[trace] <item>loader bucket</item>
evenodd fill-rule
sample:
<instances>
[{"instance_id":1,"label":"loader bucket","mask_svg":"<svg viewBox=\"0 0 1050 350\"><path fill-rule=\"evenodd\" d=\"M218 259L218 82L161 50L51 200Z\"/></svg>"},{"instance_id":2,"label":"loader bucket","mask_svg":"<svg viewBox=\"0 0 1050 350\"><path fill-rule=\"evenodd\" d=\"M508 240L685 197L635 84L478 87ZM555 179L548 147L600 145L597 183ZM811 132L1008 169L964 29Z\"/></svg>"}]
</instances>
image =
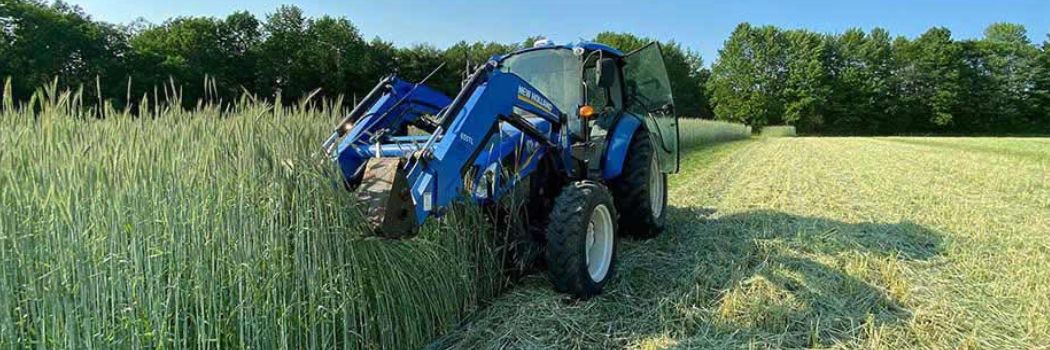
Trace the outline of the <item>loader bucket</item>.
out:
<instances>
[{"instance_id":1,"label":"loader bucket","mask_svg":"<svg viewBox=\"0 0 1050 350\"><path fill-rule=\"evenodd\" d=\"M414 206L408 186L404 166L405 161L401 158L371 158L367 163L361 184L356 193L359 203L365 207L366 220L372 232L381 237L397 239L413 237L417 232L417 224L415 220Z\"/></svg>"}]
</instances>

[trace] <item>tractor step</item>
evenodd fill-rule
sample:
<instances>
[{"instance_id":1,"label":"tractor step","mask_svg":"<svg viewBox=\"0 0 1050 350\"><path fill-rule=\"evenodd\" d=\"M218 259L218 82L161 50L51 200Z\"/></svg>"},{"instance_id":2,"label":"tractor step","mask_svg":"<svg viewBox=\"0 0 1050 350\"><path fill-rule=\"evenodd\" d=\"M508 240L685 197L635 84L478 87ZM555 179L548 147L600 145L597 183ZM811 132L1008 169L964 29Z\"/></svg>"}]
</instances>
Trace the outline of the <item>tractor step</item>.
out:
<instances>
[{"instance_id":1,"label":"tractor step","mask_svg":"<svg viewBox=\"0 0 1050 350\"><path fill-rule=\"evenodd\" d=\"M356 193L359 203L364 206L366 220L372 232L381 237L397 239L413 237L417 232L417 226L415 220L414 206L408 185L404 168L405 160L399 157L391 158L370 158L367 163L361 184Z\"/></svg>"}]
</instances>

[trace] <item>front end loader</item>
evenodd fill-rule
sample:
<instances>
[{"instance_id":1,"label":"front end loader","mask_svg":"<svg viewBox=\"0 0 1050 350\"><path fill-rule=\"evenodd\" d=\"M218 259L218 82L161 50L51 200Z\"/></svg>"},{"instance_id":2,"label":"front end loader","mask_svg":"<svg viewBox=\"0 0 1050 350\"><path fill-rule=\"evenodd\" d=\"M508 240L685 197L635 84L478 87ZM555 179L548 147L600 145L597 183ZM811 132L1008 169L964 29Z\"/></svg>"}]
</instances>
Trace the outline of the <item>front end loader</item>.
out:
<instances>
[{"instance_id":1,"label":"front end loader","mask_svg":"<svg viewBox=\"0 0 1050 350\"><path fill-rule=\"evenodd\" d=\"M552 283L557 290L585 298L598 294L614 273L617 241L620 233L650 238L663 230L666 222L667 191L666 177L679 169L678 129L670 86L658 43L652 43L628 54L598 43L559 45L545 43L492 58L466 78L461 91L453 99L421 83L411 83L392 76L383 79L338 125L322 147L340 167L346 186L359 198L375 234L389 238L411 238L428 218L441 216L454 202L465 201L498 206L501 199L515 193L525 193L530 222L544 248Z\"/></svg>"}]
</instances>

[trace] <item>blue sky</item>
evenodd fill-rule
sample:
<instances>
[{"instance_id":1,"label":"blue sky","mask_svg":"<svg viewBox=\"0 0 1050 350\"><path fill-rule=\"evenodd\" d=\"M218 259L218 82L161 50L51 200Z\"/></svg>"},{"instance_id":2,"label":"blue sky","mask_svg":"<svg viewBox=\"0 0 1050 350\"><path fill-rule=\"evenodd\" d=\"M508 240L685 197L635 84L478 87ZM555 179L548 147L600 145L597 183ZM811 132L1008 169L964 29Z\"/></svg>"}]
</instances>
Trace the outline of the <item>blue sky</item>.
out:
<instances>
[{"instance_id":1,"label":"blue sky","mask_svg":"<svg viewBox=\"0 0 1050 350\"><path fill-rule=\"evenodd\" d=\"M746 21L757 25L770 24L786 28L805 28L821 32L840 32L852 26L868 29L878 26L886 28L894 35L917 36L931 26L945 26L952 30L956 38L980 37L983 30L989 23L1005 21L1026 25L1034 42L1043 42L1050 31L1050 0L995 0L837 1L575 1L518 1L388 1L258 0L254 1L222 0L69 0L83 8L96 19L117 23L126 23L141 17L156 24L172 16L223 16L237 10L248 10L262 17L282 4L295 4L314 16L325 14L348 17L368 39L377 36L401 46L423 43L444 47L461 40L479 41L517 42L531 35L545 35L559 43L589 38L602 31L625 31L664 40L673 39L702 54L706 64L712 62L723 42L738 23Z\"/></svg>"}]
</instances>

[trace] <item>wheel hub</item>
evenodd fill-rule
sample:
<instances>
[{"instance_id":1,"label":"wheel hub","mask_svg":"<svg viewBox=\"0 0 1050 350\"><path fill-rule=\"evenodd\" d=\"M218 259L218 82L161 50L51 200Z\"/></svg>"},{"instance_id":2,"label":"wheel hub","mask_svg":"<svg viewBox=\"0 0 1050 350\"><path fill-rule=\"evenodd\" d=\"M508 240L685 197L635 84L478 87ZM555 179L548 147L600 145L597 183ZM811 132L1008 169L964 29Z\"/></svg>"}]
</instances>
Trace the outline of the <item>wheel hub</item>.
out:
<instances>
[{"instance_id":1,"label":"wheel hub","mask_svg":"<svg viewBox=\"0 0 1050 350\"><path fill-rule=\"evenodd\" d=\"M606 276L611 265L614 246L614 229L611 214L609 208L599 203L593 210L587 230L585 242L586 242L586 261L589 274L593 281L598 282L602 281Z\"/></svg>"},{"instance_id":2,"label":"wheel hub","mask_svg":"<svg viewBox=\"0 0 1050 350\"><path fill-rule=\"evenodd\" d=\"M665 179L660 170L656 157L652 158L649 180L649 189L651 210L654 218L661 218L663 209L664 209L665 183Z\"/></svg>"}]
</instances>

